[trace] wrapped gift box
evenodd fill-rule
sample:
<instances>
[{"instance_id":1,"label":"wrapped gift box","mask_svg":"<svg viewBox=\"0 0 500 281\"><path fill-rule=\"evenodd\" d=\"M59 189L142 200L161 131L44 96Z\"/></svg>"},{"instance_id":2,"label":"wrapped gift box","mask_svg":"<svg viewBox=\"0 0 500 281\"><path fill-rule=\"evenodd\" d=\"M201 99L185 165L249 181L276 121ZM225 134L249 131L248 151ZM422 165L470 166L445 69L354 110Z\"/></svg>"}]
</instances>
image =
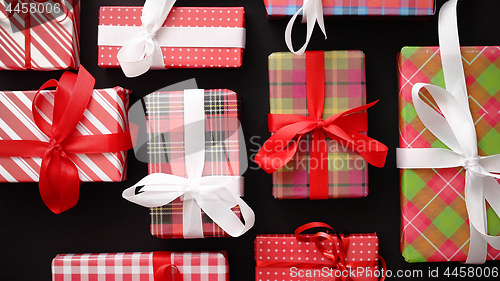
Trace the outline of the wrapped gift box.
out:
<instances>
[{"instance_id":1,"label":"wrapped gift box","mask_svg":"<svg viewBox=\"0 0 500 281\"><path fill-rule=\"evenodd\" d=\"M325 55L325 100L323 114L323 119L352 108L364 105L366 100L365 81L364 54L360 51L327 51ZM308 115L306 100L306 55L296 55L286 52L281 53L274 53L269 56L270 110L270 114L289 114ZM328 168L329 187L328 198L365 197L368 193L368 182L367 163L359 154L343 146L327 137L328 157L329 161ZM300 140L296 154L285 166L273 173L273 196L280 199L298 199L309 198L310 176L310 151L313 145L309 134Z\"/></svg>"},{"instance_id":2,"label":"wrapped gift box","mask_svg":"<svg viewBox=\"0 0 500 281\"><path fill-rule=\"evenodd\" d=\"M392 1L376 0L343 1L341 0L322 0L323 6L323 12L324 16L339 16L343 15L362 16L429 16L435 13L435 0L396 0ZM264 0L267 12L269 18L279 18L293 15L303 6L303 0Z\"/></svg>"},{"instance_id":3,"label":"wrapped gift box","mask_svg":"<svg viewBox=\"0 0 500 281\"><path fill-rule=\"evenodd\" d=\"M92 96L84 115L71 136L96 135L125 132L130 130L127 117L129 102L129 91L119 87L105 89L97 89L93 91ZM32 102L37 91L1 91L0 96L0 140L38 140L46 142L50 140L35 124L32 113ZM100 181L123 181L126 177L127 151L122 151L115 153L91 154L68 154L69 158L77 165L80 180L85 182ZM0 182L38 182L41 162L41 157L0 157ZM54 96L55 90L45 90L41 92L43 96L43 105L39 108L47 120L52 120L52 114L54 106Z\"/></svg>"},{"instance_id":4,"label":"wrapped gift box","mask_svg":"<svg viewBox=\"0 0 500 281\"><path fill-rule=\"evenodd\" d=\"M324 256L314 243L310 242L299 242L294 234L275 234L273 235L258 235L255 241L255 258L257 265L256 267L255 280L269 280L274 281L288 280L299 281L314 280L318 281L337 280L335 276L340 276L341 272L334 268L334 263L329 259ZM343 275L351 277L353 281L360 281L377 280L381 273L378 268L378 261L379 257L378 248L378 239L375 233L369 234L349 234L349 244L346 250L346 264L360 262L365 262L374 265L362 267L348 267L347 272ZM332 249L332 241L320 242L328 249ZM314 235L306 235L308 238ZM334 240L338 243L336 236Z\"/></svg>"},{"instance_id":5,"label":"wrapped gift box","mask_svg":"<svg viewBox=\"0 0 500 281\"><path fill-rule=\"evenodd\" d=\"M104 280L111 281L126 280L149 281L153 280L158 281L164 280L219 281L229 280L229 269L226 251L218 252L147 252L125 253L81 254L60 254L55 257L52 262L52 281ZM160 267L164 266L173 265L178 269L178 273L170 267L166 267L166 275L171 270L172 274L171 279L163 279L155 278L156 273L165 269ZM176 274L180 274L181 278L176 280Z\"/></svg>"},{"instance_id":6,"label":"wrapped gift box","mask_svg":"<svg viewBox=\"0 0 500 281\"><path fill-rule=\"evenodd\" d=\"M243 48L212 47L203 42L199 42L198 46L176 47L168 46L168 43L163 44L160 39L160 44L164 57L164 66L158 69L175 68L204 68L209 67L224 68L228 67L232 68L241 66L243 57ZM245 42L245 35L244 31L245 23L245 12L243 7L174 7L171 11L164 23L162 28L171 27L191 27L222 28L243 29L241 36L233 38L235 42ZM105 6L100 8L99 19L99 28L111 26L116 27L140 27L141 23L142 7L138 7L116 6L112 7ZM130 31L125 31L121 40L115 42L105 42L106 37L100 29L98 43L99 47L98 58L98 65L104 68L115 68L120 66L116 55L121 48L132 36ZM169 36L161 36L165 38Z\"/></svg>"},{"instance_id":7,"label":"wrapped gift box","mask_svg":"<svg viewBox=\"0 0 500 281\"><path fill-rule=\"evenodd\" d=\"M178 176L187 177L184 150L184 130L189 129L184 126L183 91L153 93L145 97L148 134L149 173L164 173ZM229 90L218 89L220 90L205 90L205 161L203 176L217 175L234 176L240 176L239 134L240 126L238 116L238 102L236 93ZM162 207L151 208L151 233L155 236L165 239L174 238L183 238L183 203L179 197L172 202ZM226 233L206 215L202 212L203 232L204 237L229 237ZM232 210L239 216L241 211L236 207Z\"/></svg>"},{"instance_id":8,"label":"wrapped gift box","mask_svg":"<svg viewBox=\"0 0 500 281\"><path fill-rule=\"evenodd\" d=\"M44 3L44 7L37 5L36 13L27 13L7 12L6 8L9 3L13 5L10 10L16 9L16 1L1 1L0 6L0 31L2 39L0 43L0 69L7 70L48 70L77 69L80 64L79 34L80 18L80 5L79 0L67 0ZM20 3L29 4L28 0ZM63 13L55 13L60 9Z\"/></svg>"},{"instance_id":9,"label":"wrapped gift box","mask_svg":"<svg viewBox=\"0 0 500 281\"><path fill-rule=\"evenodd\" d=\"M401 246L402 254L408 262L465 261L468 253L470 232L464 196L465 178L465 169L458 167L456 168L428 169L402 169L400 173L401 179L402 233ZM474 120L478 139L478 151L481 156L500 154L500 114L500 50L496 47L462 47L461 49L471 113ZM416 83L430 83L444 88L444 79L438 47L404 47L399 56L400 83L399 112L400 148L446 148L443 143L424 127L417 115L412 102L412 86ZM488 230L491 235L500 235L500 220L493 210L488 209ZM488 246L487 260L500 260L500 251ZM433 100L428 99L429 104L435 104Z\"/></svg>"}]
</instances>

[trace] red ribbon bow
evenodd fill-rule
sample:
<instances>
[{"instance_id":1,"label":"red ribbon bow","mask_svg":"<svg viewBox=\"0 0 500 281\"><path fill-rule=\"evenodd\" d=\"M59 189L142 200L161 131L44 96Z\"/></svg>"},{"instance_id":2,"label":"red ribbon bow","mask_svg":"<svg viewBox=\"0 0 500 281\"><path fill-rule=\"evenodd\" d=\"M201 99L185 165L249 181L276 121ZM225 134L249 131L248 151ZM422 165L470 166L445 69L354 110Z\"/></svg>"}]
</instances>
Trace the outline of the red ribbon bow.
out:
<instances>
[{"instance_id":1,"label":"red ribbon bow","mask_svg":"<svg viewBox=\"0 0 500 281\"><path fill-rule=\"evenodd\" d=\"M89 154L110 153L124 151L133 148L130 131L118 133L99 135L71 136L82 118L92 95L95 80L81 65L78 75L66 71L59 80L52 79L43 84L34 97L32 108L33 118L38 128L50 138L49 142L34 140L2 140L0 147L0 157L43 157L40 171L39 188L42 199L51 211L58 214L76 205L79 195L79 188L80 182L77 168L67 154ZM43 119L38 110L43 102L43 98L39 91L49 87L57 87L54 96L53 121L51 125Z\"/></svg>"},{"instance_id":2,"label":"red ribbon bow","mask_svg":"<svg viewBox=\"0 0 500 281\"><path fill-rule=\"evenodd\" d=\"M154 281L183 281L182 275L176 266L172 263L171 258L171 252L165 251L157 251L153 253L153 263Z\"/></svg>"},{"instance_id":3,"label":"red ribbon bow","mask_svg":"<svg viewBox=\"0 0 500 281\"><path fill-rule=\"evenodd\" d=\"M369 163L377 167L383 167L385 162L388 149L385 145L360 133L367 130L368 126L367 113L363 111L377 103L377 101L336 114L324 120L322 118L325 95L324 51L307 51L306 56L306 81L308 116L289 114L269 114L269 131L274 133L264 144L255 157L255 162L266 172L271 173L286 165L295 155L301 138L312 131L312 149L310 153L310 199L328 199L328 155L325 134L333 140L357 152Z\"/></svg>"}]
</instances>

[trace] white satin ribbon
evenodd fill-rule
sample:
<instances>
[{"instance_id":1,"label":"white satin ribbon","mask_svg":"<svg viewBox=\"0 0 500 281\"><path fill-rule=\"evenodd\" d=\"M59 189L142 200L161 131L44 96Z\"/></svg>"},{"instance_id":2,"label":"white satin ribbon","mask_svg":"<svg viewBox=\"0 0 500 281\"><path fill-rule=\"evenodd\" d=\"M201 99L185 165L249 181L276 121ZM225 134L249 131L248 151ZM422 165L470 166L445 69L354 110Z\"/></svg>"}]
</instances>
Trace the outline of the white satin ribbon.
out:
<instances>
[{"instance_id":1,"label":"white satin ribbon","mask_svg":"<svg viewBox=\"0 0 500 281\"><path fill-rule=\"evenodd\" d=\"M470 226L470 242L468 255L466 263L473 264L483 264L486 260L488 243L494 248L500 250L500 236L489 236L487 230L486 207L486 199L495 212L500 215L500 186L495 179L500 179L500 175L491 173L500 173L500 155L495 155L483 157L478 155L476 132L469 105L458 34L456 10L458 0L450 0L442 6L439 16L439 40L446 90L434 85L419 83L415 84L412 89L412 98L415 109L420 119L427 129L432 133L450 149L432 148L413 148L397 149L397 167L405 169L462 167L466 168L465 200ZM438 113L421 99L419 93L422 88L427 89L434 99L442 114Z\"/></svg>"},{"instance_id":2,"label":"white satin ribbon","mask_svg":"<svg viewBox=\"0 0 500 281\"><path fill-rule=\"evenodd\" d=\"M292 17L289 21L285 30L285 41L287 46L291 52L297 55L302 55L305 51L310 40L314 29L316 21L325 36L325 40L327 38L323 15L323 7L322 0L304 0L303 5ZM293 25L296 19L301 12L303 12L302 23L307 23L307 27L306 40L303 46L299 50L295 51L292 44L292 33Z\"/></svg>"},{"instance_id":3,"label":"white satin ribbon","mask_svg":"<svg viewBox=\"0 0 500 281\"><path fill-rule=\"evenodd\" d=\"M243 178L239 176L202 176L205 163L205 131L204 90L200 89L184 90L184 124L190 127L184 131L185 143L185 157L186 169L188 178L168 174L156 173L147 176L133 186L125 190L122 195L127 200L146 207L159 207L167 204L180 197L183 201L183 230L184 238L203 238L202 216L201 209L230 236L237 237L245 233L254 225L255 217L253 210L239 197L243 192ZM241 212L245 225L231 209L237 205L240 207ZM137 187L142 187L137 195L135 193Z\"/></svg>"}]
</instances>

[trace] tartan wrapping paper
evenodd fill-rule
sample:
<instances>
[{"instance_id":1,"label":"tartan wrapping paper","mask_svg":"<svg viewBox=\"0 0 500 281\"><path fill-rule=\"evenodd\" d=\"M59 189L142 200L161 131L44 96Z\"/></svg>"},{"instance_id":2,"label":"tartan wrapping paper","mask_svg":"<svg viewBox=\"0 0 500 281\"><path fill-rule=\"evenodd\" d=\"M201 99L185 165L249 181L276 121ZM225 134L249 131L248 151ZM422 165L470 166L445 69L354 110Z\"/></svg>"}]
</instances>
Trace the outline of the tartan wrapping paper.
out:
<instances>
[{"instance_id":1,"label":"tartan wrapping paper","mask_svg":"<svg viewBox=\"0 0 500 281\"><path fill-rule=\"evenodd\" d=\"M364 105L366 100L365 81L364 54L360 51L325 51L325 101L323 115L323 119L348 109ZM306 96L306 54L298 56L287 52L274 53L269 56L270 108L270 114L290 114L307 115ZM365 197L368 193L368 180L367 165L365 161L358 153L350 150L327 137L328 156L329 198L346 198ZM309 153L312 143L309 133L299 143L297 153L285 166L273 173L273 197L280 199L300 199L309 198Z\"/></svg>"},{"instance_id":2,"label":"tartan wrapping paper","mask_svg":"<svg viewBox=\"0 0 500 281\"><path fill-rule=\"evenodd\" d=\"M64 19L58 18L56 20L52 14L30 13L22 15L16 14L9 18L6 9L6 5L14 1L0 1L0 39L0 70L24 70L28 69L37 70L50 70L77 69L80 64L79 30L80 22L80 0L66 0L61 2L65 4L68 10L67 15ZM29 21L37 24L31 25L30 29L25 29L26 19L29 15ZM26 3L35 3L31 0L19 0L19 4ZM28 60L31 67L27 68L26 60ZM26 48L28 39L30 41L29 48ZM56 2L49 2L45 5L51 5ZM29 32L29 37L24 36ZM31 56L26 57L27 53Z\"/></svg>"},{"instance_id":3,"label":"tartan wrapping paper","mask_svg":"<svg viewBox=\"0 0 500 281\"><path fill-rule=\"evenodd\" d=\"M183 92L179 91L172 92L162 92L150 94L145 98L148 134L149 173L164 173L187 177L184 152L184 130L189 128L184 127L183 104ZM236 93L229 90L218 89L216 90L205 90L205 148L206 152L203 176L215 175L240 176L239 141L238 130L240 129L238 115L238 102ZM178 198L171 203L161 207L151 208L151 233L155 236L165 239L176 238L183 238L183 226L182 201ZM203 232L205 237L227 237L229 236L202 211ZM232 210L239 216L241 211L236 207Z\"/></svg>"},{"instance_id":4,"label":"tartan wrapping paper","mask_svg":"<svg viewBox=\"0 0 500 281\"><path fill-rule=\"evenodd\" d=\"M164 57L165 68L209 68L217 67L232 68L241 66L243 58L243 48L205 48L201 47L197 48L161 47ZM186 26L197 27L245 27L245 12L243 7L174 7L171 11L162 27ZM114 26L141 26L142 7L124 6L105 6L100 8L99 15L99 25ZM99 66L105 68L116 68L120 66L116 55L122 46L99 46L98 59Z\"/></svg>"},{"instance_id":5,"label":"tartan wrapping paper","mask_svg":"<svg viewBox=\"0 0 500 281\"><path fill-rule=\"evenodd\" d=\"M464 198L465 176L465 169L459 167L442 169L400 169L401 181L402 234L401 245L402 254L408 262L465 261L468 254L470 231ZM477 133L479 155L484 156L500 153L500 122L500 49L496 47L461 47L471 113L474 120ZM415 83L428 83L444 87L444 79L438 47L404 47L399 56L399 76L400 80L399 113L400 148L446 148L446 146L424 127L417 115L412 102L411 91ZM488 218L488 230L491 235L500 235L500 220L490 207L487 212ZM488 246L487 260L500 260L500 251ZM428 102L433 105L435 104L429 97Z\"/></svg>"},{"instance_id":6,"label":"tartan wrapping paper","mask_svg":"<svg viewBox=\"0 0 500 281\"><path fill-rule=\"evenodd\" d=\"M284 280L291 281L306 281L310 280L319 281L340 280L340 278L335 278L335 269L330 273L330 268L335 264L323 255L317 248L313 242L298 242L294 234L269 234L267 235L258 235L255 240L254 245L255 261L272 262L298 263L307 264L303 266L295 265L295 273L299 270L303 270L303 276L300 277L293 273L292 267L275 266L263 267L256 266L255 271L256 281L280 281ZM349 245L346 251L346 262L369 261L378 261L379 257L378 249L379 249L378 238L376 233L371 233L367 234L349 234ZM352 274L352 281L375 281L379 279L373 275L378 271L378 266L364 267L364 273L358 275ZM322 242L326 249L332 249L332 242L328 241ZM322 267L311 268L315 264L321 264L329 270L324 272ZM311 277L305 277L307 270L311 273ZM357 273L357 268L352 268L353 273Z\"/></svg>"},{"instance_id":7,"label":"tartan wrapping paper","mask_svg":"<svg viewBox=\"0 0 500 281\"><path fill-rule=\"evenodd\" d=\"M154 281L154 277L153 260L154 252L137 252L133 253L113 253L91 254L60 254L55 257L52 262L52 281L79 281L88 280L125 281L129 280L138 281ZM171 259L182 275L182 280L189 281L220 281L229 280L229 268L227 260L227 254L224 250L220 252L171 252Z\"/></svg>"},{"instance_id":8,"label":"tartan wrapping paper","mask_svg":"<svg viewBox=\"0 0 500 281\"><path fill-rule=\"evenodd\" d=\"M129 131L128 117L129 97L130 91L119 87L105 89L95 89L83 117L70 137L74 136L106 134ZM2 140L32 140L49 141L49 139L35 124L32 113L32 101L37 91L0 91L0 145ZM78 168L80 180L86 182L99 181L110 182L126 180L127 151L122 151L115 153L91 154L72 154L68 155ZM41 162L41 157L0 157L0 182L38 182ZM51 124L55 90L41 91L45 101L40 109L43 115Z\"/></svg>"},{"instance_id":9,"label":"tartan wrapping paper","mask_svg":"<svg viewBox=\"0 0 500 281\"><path fill-rule=\"evenodd\" d=\"M323 12L324 16L339 16L343 15L366 16L429 16L435 14L435 0L394 0L390 1L386 0L322 0L323 4ZM303 5L303 0L264 0L267 12L269 18L275 18L290 16L294 15Z\"/></svg>"}]
</instances>

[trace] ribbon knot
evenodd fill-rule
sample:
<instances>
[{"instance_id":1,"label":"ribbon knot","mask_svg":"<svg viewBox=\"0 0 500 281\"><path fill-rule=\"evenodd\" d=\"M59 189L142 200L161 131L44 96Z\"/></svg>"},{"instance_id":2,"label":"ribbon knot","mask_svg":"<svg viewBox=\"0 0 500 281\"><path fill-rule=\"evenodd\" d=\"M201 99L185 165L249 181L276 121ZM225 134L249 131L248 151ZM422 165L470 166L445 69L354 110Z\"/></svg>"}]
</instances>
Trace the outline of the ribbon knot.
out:
<instances>
[{"instance_id":1,"label":"ribbon knot","mask_svg":"<svg viewBox=\"0 0 500 281\"><path fill-rule=\"evenodd\" d=\"M65 155L64 150L60 142L59 142L55 139L51 138L53 139L50 139L49 144L49 149L54 149L58 151L62 154L64 153Z\"/></svg>"},{"instance_id":2,"label":"ribbon knot","mask_svg":"<svg viewBox=\"0 0 500 281\"><path fill-rule=\"evenodd\" d=\"M323 119L318 119L317 122L316 129L323 129L325 125L325 120Z\"/></svg>"},{"instance_id":3,"label":"ribbon knot","mask_svg":"<svg viewBox=\"0 0 500 281\"><path fill-rule=\"evenodd\" d=\"M200 181L199 179L195 179L193 180L189 180L187 188L187 192L192 193L190 194L199 193L201 189Z\"/></svg>"},{"instance_id":4,"label":"ribbon knot","mask_svg":"<svg viewBox=\"0 0 500 281\"><path fill-rule=\"evenodd\" d=\"M466 169L470 169L474 167L478 167L481 166L479 162L480 160L480 158L478 157L472 157L474 158L469 158L464 161L464 166L462 166Z\"/></svg>"},{"instance_id":5,"label":"ribbon knot","mask_svg":"<svg viewBox=\"0 0 500 281\"><path fill-rule=\"evenodd\" d=\"M155 32L148 31L146 28L143 32L143 35L146 40L152 39L156 37L157 31Z\"/></svg>"}]
</instances>

